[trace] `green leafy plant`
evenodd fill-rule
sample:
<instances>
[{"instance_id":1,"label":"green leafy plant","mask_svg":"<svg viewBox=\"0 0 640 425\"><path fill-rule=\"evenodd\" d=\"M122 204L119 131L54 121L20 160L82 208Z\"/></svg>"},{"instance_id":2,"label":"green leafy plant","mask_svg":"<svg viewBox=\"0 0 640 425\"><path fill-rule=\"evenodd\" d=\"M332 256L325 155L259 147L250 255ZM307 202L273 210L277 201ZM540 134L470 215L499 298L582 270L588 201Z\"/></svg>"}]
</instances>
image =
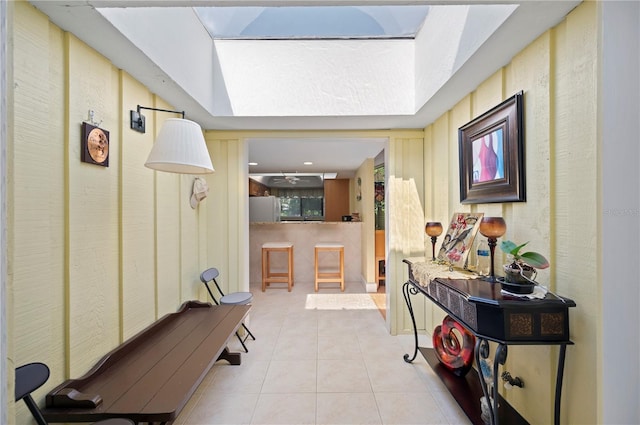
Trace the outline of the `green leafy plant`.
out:
<instances>
[{"instance_id":1,"label":"green leafy plant","mask_svg":"<svg viewBox=\"0 0 640 425\"><path fill-rule=\"evenodd\" d=\"M506 286L508 291L524 294L533 292L533 288L537 284L535 280L537 276L537 269L545 269L549 267L549 262L543 255L533 251L521 252L528 242L517 246L513 241L506 240L501 243L500 247L502 251L508 254L510 263L504 265L503 269L505 273L503 287Z\"/></svg>"},{"instance_id":2,"label":"green leafy plant","mask_svg":"<svg viewBox=\"0 0 640 425\"><path fill-rule=\"evenodd\" d=\"M542 255L536 252L531 251L525 252L520 252L529 242L519 245L517 245L513 242L509 240L501 241L500 249L509 255L513 258L513 262L528 265L531 267L539 269L547 269L550 265L547 259Z\"/></svg>"}]
</instances>

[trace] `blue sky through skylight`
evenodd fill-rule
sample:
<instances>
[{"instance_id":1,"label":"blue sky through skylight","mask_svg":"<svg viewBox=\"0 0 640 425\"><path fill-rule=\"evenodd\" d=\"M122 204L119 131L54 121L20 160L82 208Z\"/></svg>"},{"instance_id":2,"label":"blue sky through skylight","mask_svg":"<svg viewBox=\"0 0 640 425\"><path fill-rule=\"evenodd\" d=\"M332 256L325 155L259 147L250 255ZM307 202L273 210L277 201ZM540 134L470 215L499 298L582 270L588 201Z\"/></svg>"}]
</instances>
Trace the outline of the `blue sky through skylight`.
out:
<instances>
[{"instance_id":1,"label":"blue sky through skylight","mask_svg":"<svg viewBox=\"0 0 640 425\"><path fill-rule=\"evenodd\" d=\"M413 38L420 28L429 11L429 6L323 6L301 7L222 7L194 8L212 38L270 39L326 38Z\"/></svg>"}]
</instances>

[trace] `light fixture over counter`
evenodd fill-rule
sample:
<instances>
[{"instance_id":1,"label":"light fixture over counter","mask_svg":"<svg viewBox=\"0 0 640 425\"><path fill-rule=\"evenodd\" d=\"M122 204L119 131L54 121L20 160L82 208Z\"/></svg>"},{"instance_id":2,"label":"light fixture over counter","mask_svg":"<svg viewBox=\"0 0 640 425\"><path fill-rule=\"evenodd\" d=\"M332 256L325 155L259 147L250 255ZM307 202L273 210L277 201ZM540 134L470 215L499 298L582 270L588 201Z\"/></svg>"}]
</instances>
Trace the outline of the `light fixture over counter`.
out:
<instances>
[{"instance_id":1,"label":"light fixture over counter","mask_svg":"<svg viewBox=\"0 0 640 425\"><path fill-rule=\"evenodd\" d=\"M145 117L140 113L141 109L181 114L183 118L170 118L165 120L144 166L155 170L183 174L206 174L215 172L212 164L200 126L195 122L184 119L185 111L177 111L138 106L136 111L131 110L131 129L145 134Z\"/></svg>"}]
</instances>

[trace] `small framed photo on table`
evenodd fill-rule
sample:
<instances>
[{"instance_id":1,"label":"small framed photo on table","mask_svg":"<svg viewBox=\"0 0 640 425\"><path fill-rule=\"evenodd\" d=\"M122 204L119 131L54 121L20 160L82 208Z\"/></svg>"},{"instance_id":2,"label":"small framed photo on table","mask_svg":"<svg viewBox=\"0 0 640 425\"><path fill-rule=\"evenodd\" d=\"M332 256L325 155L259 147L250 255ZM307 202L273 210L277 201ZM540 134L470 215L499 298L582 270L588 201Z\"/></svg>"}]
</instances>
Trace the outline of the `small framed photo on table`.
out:
<instances>
[{"instance_id":1,"label":"small framed photo on table","mask_svg":"<svg viewBox=\"0 0 640 425\"><path fill-rule=\"evenodd\" d=\"M480 225L481 220L485 213L476 213L458 212L453 214L451 221L447 229L438 254L438 260L447 262L455 267L464 268L475 237Z\"/></svg>"}]
</instances>

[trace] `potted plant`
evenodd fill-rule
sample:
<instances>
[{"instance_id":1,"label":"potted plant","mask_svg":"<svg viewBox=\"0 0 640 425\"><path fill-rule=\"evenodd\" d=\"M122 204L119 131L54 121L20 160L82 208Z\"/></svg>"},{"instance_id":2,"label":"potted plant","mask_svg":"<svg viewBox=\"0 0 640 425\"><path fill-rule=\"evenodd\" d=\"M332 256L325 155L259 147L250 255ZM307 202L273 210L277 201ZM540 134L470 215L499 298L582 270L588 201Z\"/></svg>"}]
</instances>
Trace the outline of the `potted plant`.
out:
<instances>
[{"instance_id":1,"label":"potted plant","mask_svg":"<svg viewBox=\"0 0 640 425\"><path fill-rule=\"evenodd\" d=\"M531 251L525 252L520 252L529 242L517 246L514 242L505 239L500 246L501 250L507 254L510 262L503 266L505 274L504 282L502 284L505 290L516 293L523 294L532 293L536 284L535 279L537 275L537 269L546 269L550 265L547 259L542 255L536 252Z\"/></svg>"}]
</instances>

